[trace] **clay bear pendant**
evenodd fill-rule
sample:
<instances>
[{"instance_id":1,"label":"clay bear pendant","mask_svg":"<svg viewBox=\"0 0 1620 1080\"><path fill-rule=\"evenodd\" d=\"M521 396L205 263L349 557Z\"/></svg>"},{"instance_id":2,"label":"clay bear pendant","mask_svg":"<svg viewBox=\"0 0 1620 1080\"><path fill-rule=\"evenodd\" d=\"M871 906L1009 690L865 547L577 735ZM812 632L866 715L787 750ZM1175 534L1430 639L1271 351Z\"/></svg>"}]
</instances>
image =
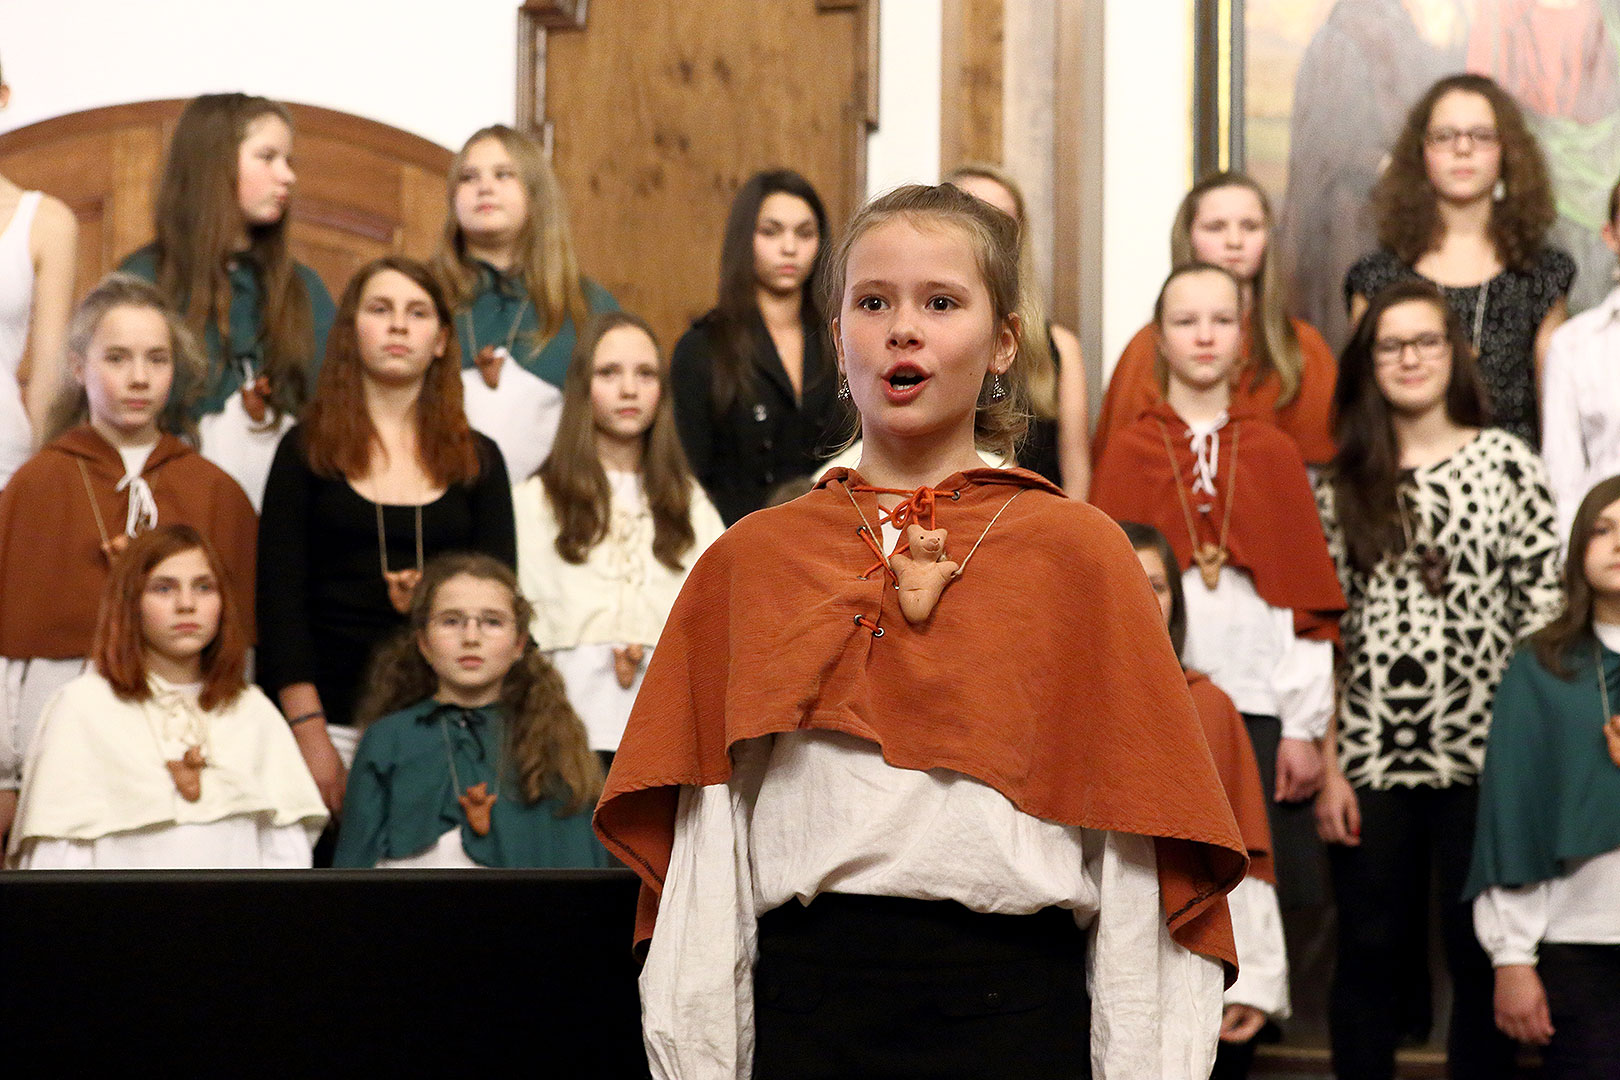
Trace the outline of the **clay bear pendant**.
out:
<instances>
[{"instance_id":1,"label":"clay bear pendant","mask_svg":"<svg viewBox=\"0 0 1620 1080\"><path fill-rule=\"evenodd\" d=\"M637 643L621 647L614 647L613 651L615 675L621 688L628 690L632 685L645 657L645 650L641 644Z\"/></svg>"},{"instance_id":2,"label":"clay bear pendant","mask_svg":"<svg viewBox=\"0 0 1620 1080\"><path fill-rule=\"evenodd\" d=\"M915 523L906 526L905 535L908 548L907 554L891 556L889 561L896 578L901 610L908 622L914 625L928 621L946 586L957 576L958 564L945 558L947 531L943 529L925 530Z\"/></svg>"},{"instance_id":3,"label":"clay bear pendant","mask_svg":"<svg viewBox=\"0 0 1620 1080\"><path fill-rule=\"evenodd\" d=\"M241 388L241 395L245 411L255 424L263 423L267 413L267 403L270 391L270 385L266 376L261 375L251 381L243 384Z\"/></svg>"},{"instance_id":4,"label":"clay bear pendant","mask_svg":"<svg viewBox=\"0 0 1620 1080\"><path fill-rule=\"evenodd\" d=\"M1620 716L1614 716L1605 724L1604 731L1608 752L1615 766L1620 767Z\"/></svg>"},{"instance_id":5,"label":"clay bear pendant","mask_svg":"<svg viewBox=\"0 0 1620 1080\"><path fill-rule=\"evenodd\" d=\"M421 572L413 568L396 571L384 571L383 576L387 587L390 603L399 614L409 614L414 590L421 577Z\"/></svg>"},{"instance_id":6,"label":"clay bear pendant","mask_svg":"<svg viewBox=\"0 0 1620 1080\"><path fill-rule=\"evenodd\" d=\"M1212 591L1217 587L1220 571L1229 559L1225 549L1209 543L1204 543L1195 550L1193 557L1206 588Z\"/></svg>"},{"instance_id":7,"label":"clay bear pendant","mask_svg":"<svg viewBox=\"0 0 1620 1080\"><path fill-rule=\"evenodd\" d=\"M492 808L498 797L488 791L488 782L481 782L466 788L465 794L458 796L458 801L473 832L480 837L490 834Z\"/></svg>"},{"instance_id":8,"label":"clay bear pendant","mask_svg":"<svg viewBox=\"0 0 1620 1080\"><path fill-rule=\"evenodd\" d=\"M100 547L106 560L110 566L114 564L127 548L131 539L125 534L120 533L101 543Z\"/></svg>"},{"instance_id":9,"label":"clay bear pendant","mask_svg":"<svg viewBox=\"0 0 1620 1080\"><path fill-rule=\"evenodd\" d=\"M201 797L201 771L206 766L206 761L199 747L193 746L187 748L182 758L177 760L167 760L165 763L181 796L189 802L197 802Z\"/></svg>"},{"instance_id":10,"label":"clay bear pendant","mask_svg":"<svg viewBox=\"0 0 1620 1080\"><path fill-rule=\"evenodd\" d=\"M511 355L504 347L494 346L484 346L475 357L475 364L479 370L484 381L489 388L494 389L498 386L501 368L504 362Z\"/></svg>"}]
</instances>

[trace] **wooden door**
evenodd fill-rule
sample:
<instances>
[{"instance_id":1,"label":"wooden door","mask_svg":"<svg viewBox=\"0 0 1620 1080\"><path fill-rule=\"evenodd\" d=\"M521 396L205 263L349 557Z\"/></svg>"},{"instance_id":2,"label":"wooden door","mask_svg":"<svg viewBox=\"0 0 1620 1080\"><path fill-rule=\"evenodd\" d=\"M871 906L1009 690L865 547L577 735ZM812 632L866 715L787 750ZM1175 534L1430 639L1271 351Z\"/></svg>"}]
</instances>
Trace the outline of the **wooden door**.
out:
<instances>
[{"instance_id":1,"label":"wooden door","mask_svg":"<svg viewBox=\"0 0 1620 1080\"><path fill-rule=\"evenodd\" d=\"M726 215L734 192L753 172L772 167L791 167L810 180L824 200L835 232L848 218L863 196L866 135L875 121L875 0L708 0L704 3L596 0L583 19L584 5L531 4L531 15L541 46L528 52L539 69L519 74L534 79L532 126L549 126L554 166L567 196L581 269L654 326L666 350L716 298L719 254ZM545 31L570 21L556 12L580 12L581 29Z\"/></svg>"},{"instance_id":2,"label":"wooden door","mask_svg":"<svg viewBox=\"0 0 1620 1080\"><path fill-rule=\"evenodd\" d=\"M354 269L369 259L393 251L426 258L436 244L446 210L445 179L452 156L449 150L409 133L353 115L311 106L291 105L296 127L295 160L299 183L293 202L290 237L294 257L316 269L335 298ZM77 288L81 296L128 254L153 239L153 206L168 141L185 100L161 100L95 109L47 120L0 136L0 171L24 187L43 190L62 199L75 213L81 227Z\"/></svg>"}]
</instances>

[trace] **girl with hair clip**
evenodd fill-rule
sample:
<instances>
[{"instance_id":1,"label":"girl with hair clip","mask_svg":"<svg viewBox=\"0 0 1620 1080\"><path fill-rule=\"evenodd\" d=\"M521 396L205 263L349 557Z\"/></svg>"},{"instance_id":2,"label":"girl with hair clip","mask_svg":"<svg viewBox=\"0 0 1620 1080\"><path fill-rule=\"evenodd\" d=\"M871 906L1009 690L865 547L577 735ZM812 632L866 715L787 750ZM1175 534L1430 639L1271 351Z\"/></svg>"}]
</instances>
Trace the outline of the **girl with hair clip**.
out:
<instances>
[{"instance_id":1,"label":"girl with hair clip","mask_svg":"<svg viewBox=\"0 0 1620 1080\"><path fill-rule=\"evenodd\" d=\"M72 309L77 257L77 222L71 210L60 200L38 191L26 191L0 174L0 316L0 489L43 440L50 406L59 391L62 377L62 344ZM0 76L0 111L9 105L10 88Z\"/></svg>"},{"instance_id":2,"label":"girl with hair clip","mask_svg":"<svg viewBox=\"0 0 1620 1080\"><path fill-rule=\"evenodd\" d=\"M544 461L557 427L561 390L576 335L595 312L618 309L613 296L579 272L563 193L539 143L523 133L499 123L473 133L456 156L448 173L448 209L443 236L429 266L444 286L454 314L463 370L464 397L470 423L497 441L513 475L528 476Z\"/></svg>"},{"instance_id":3,"label":"girl with hair clip","mask_svg":"<svg viewBox=\"0 0 1620 1080\"><path fill-rule=\"evenodd\" d=\"M1518 640L1547 623L1561 604L1553 507L1540 461L1521 440L1499 429L1482 429L1486 413L1466 329L1439 289L1426 282L1405 280L1375 295L1342 355L1335 399L1339 451L1317 485L1317 506L1349 605L1342 622L1344 654L1336 729L1323 748L1327 775L1316 806L1319 833L1327 843L1339 919L1339 947L1330 1011L1334 1065L1340 1076L1391 1077L1403 1021L1400 986L1422 960L1432 880L1438 880L1442 936L1454 990L1448 1052L1451 1075L1461 1078L1508 1076L1513 1068L1512 1046L1491 1025L1490 963L1473 935L1462 895L1474 830L1479 777L1495 688Z\"/></svg>"},{"instance_id":4,"label":"girl with hair clip","mask_svg":"<svg viewBox=\"0 0 1620 1080\"><path fill-rule=\"evenodd\" d=\"M1269 1017L1283 1020L1291 1014L1287 958L1272 859L1266 792L1245 724L1232 700L1203 674L1189 668L1184 673L1224 789L1230 801L1250 856L1247 876L1228 896L1240 969L1239 980L1226 990L1214 1080L1240 1080L1248 1075L1254 1054L1255 1038ZM1178 656L1186 643L1187 615L1183 582L1171 569L1178 564L1172 547L1158 528L1131 522L1119 522L1135 551L1161 608Z\"/></svg>"},{"instance_id":5,"label":"girl with hair clip","mask_svg":"<svg viewBox=\"0 0 1620 1080\"><path fill-rule=\"evenodd\" d=\"M1276 226L1268 197L1256 181L1241 172L1218 172L1198 181L1182 200L1171 228L1171 259L1175 267L1196 261L1227 268L1240 282L1243 319L1239 361L1231 382L1233 403L1273 422L1292 439L1301 458L1313 468L1325 464L1333 454L1330 408L1336 371L1333 353L1314 326L1290 317L1285 280L1279 259L1272 257ZM1116 433L1131 424L1162 398L1156 371L1161 346L1158 327L1150 322L1132 338L1116 363L1101 409L1091 446L1094 463Z\"/></svg>"},{"instance_id":6,"label":"girl with hair clip","mask_svg":"<svg viewBox=\"0 0 1620 1080\"><path fill-rule=\"evenodd\" d=\"M810 183L794 171L780 169L756 173L736 191L727 220L720 258L719 302L679 339L670 362L676 421L688 462L727 525L766 505L777 484L815 472L847 434L848 411L842 400L822 305L814 289L831 235L822 202Z\"/></svg>"},{"instance_id":7,"label":"girl with hair clip","mask_svg":"<svg viewBox=\"0 0 1620 1080\"><path fill-rule=\"evenodd\" d=\"M206 348L206 371L177 385L171 406L197 425L201 452L235 478L258 508L276 443L308 399L332 323L333 302L317 274L290 256L287 209L295 178L291 163L293 135L292 114L280 103L240 93L203 94L188 104L176 123L157 193L154 242L126 257L120 269L153 282Z\"/></svg>"},{"instance_id":8,"label":"girl with hair clip","mask_svg":"<svg viewBox=\"0 0 1620 1080\"><path fill-rule=\"evenodd\" d=\"M160 418L178 371L199 371L203 365L191 335L152 285L128 275L112 274L92 289L72 316L66 343L66 365L73 380L55 403L45 445L0 492L0 804L0 832L11 819L22 766L40 713L54 692L82 672L91 650L99 603L108 574L132 539L160 524L186 524L207 538L221 557L243 638L252 638L256 522L252 506L236 482L161 425Z\"/></svg>"},{"instance_id":9,"label":"girl with hair clip","mask_svg":"<svg viewBox=\"0 0 1620 1080\"><path fill-rule=\"evenodd\" d=\"M1310 802L1322 779L1319 742L1325 737L1333 706L1333 651L1345 602L1318 521L1305 465L1290 438L1233 399L1231 374L1241 358L1241 282L1224 268L1194 263L1172 270L1153 309L1160 347L1162 400L1112 438L1098 463L1091 501L1116 519L1151 523L1168 537L1177 555L1173 569L1182 578L1188 618L1184 660L1232 698L1244 717L1265 782L1281 903L1285 909L1322 904L1321 859Z\"/></svg>"},{"instance_id":10,"label":"girl with hair clip","mask_svg":"<svg viewBox=\"0 0 1620 1080\"><path fill-rule=\"evenodd\" d=\"M1495 1023L1517 1041L1540 1045L1545 1078L1556 1080L1620 1076L1620 1006L1613 991L1620 982L1620 867L1620 721L1612 704L1620 699L1620 479L1612 476L1594 486L1576 510L1563 576L1565 603L1562 614L1517 650L1497 690L1480 789L1478 824L1465 896L1473 898L1473 926L1495 969Z\"/></svg>"},{"instance_id":11,"label":"girl with hair clip","mask_svg":"<svg viewBox=\"0 0 1620 1080\"><path fill-rule=\"evenodd\" d=\"M1027 383L1032 417L1022 457L1027 467L1065 488L1074 497L1084 499L1090 484L1091 465L1086 418L1089 410L1084 366L1078 338L1068 329L1043 318L1045 334L1029 333L1022 356L1030 361ZM1027 225L1022 191L1008 171L994 165L970 161L953 169L943 179L1013 217L1020 227L1021 266L1032 312L1037 310L1039 295L1035 288L1034 258Z\"/></svg>"},{"instance_id":12,"label":"girl with hair clip","mask_svg":"<svg viewBox=\"0 0 1620 1080\"><path fill-rule=\"evenodd\" d=\"M201 533L187 525L163 525L136 538L115 566L103 594L89 669L61 689L46 708L28 764L9 850L10 865L28 869L309 868L312 846L328 816L280 713L244 676L248 641L224 564Z\"/></svg>"},{"instance_id":13,"label":"girl with hair clip","mask_svg":"<svg viewBox=\"0 0 1620 1080\"><path fill-rule=\"evenodd\" d=\"M1352 323L1358 322L1371 297L1393 282L1419 278L1436 285L1462 324L1491 407L1493 424L1539 447L1538 400L1542 371L1551 335L1568 316L1566 298L1577 269L1571 256L1544 243L1556 213L1544 157L1513 98L1485 75L1457 74L1438 80L1413 106L1373 192L1372 211L1377 220L1380 249L1357 261L1346 274L1344 289Z\"/></svg>"},{"instance_id":14,"label":"girl with hair clip","mask_svg":"<svg viewBox=\"0 0 1620 1080\"><path fill-rule=\"evenodd\" d=\"M524 593L534 599L533 637L563 677L571 702L585 724L593 748L609 756L616 750L651 653L692 563L724 530L720 518L688 471L675 428L666 369L649 326L636 316L614 311L596 316L578 340L566 382L559 435L540 471L515 487L513 495L518 541L518 572Z\"/></svg>"},{"instance_id":15,"label":"girl with hair clip","mask_svg":"<svg viewBox=\"0 0 1620 1080\"><path fill-rule=\"evenodd\" d=\"M354 704L374 647L403 624L426 560L446 550L478 550L512 566L515 548L510 487L501 454L492 441L470 429L462 407L460 369L447 301L427 267L401 256L386 256L358 269L343 293L325 366L301 421L283 439L271 468L260 525L259 683L282 705L329 809L340 813L346 764L355 747Z\"/></svg>"},{"instance_id":16,"label":"girl with hair clip","mask_svg":"<svg viewBox=\"0 0 1620 1080\"><path fill-rule=\"evenodd\" d=\"M602 769L557 674L525 630L535 614L508 566L486 555L455 553L430 561L412 600L409 631L379 651L359 717L365 729L349 777L344 819L334 865L355 868L528 868L607 867L607 855L590 830L590 810L602 788Z\"/></svg>"},{"instance_id":17,"label":"girl with hair clip","mask_svg":"<svg viewBox=\"0 0 1620 1080\"><path fill-rule=\"evenodd\" d=\"M1027 470L984 467L979 444L1009 456L1026 417L1018 354L1023 326L1018 231L1012 219L952 186L898 188L859 211L829 264L825 285L838 364L862 423L860 469L832 468L808 495L740 521L697 560L662 633L596 814L598 836L644 879L636 937L651 940L641 978L645 1039L654 1077L1086 1077L1205 1080L1220 1023L1222 967L1235 959L1223 893L1243 878L1245 852L1155 602L1124 536L1099 513Z\"/></svg>"}]
</instances>

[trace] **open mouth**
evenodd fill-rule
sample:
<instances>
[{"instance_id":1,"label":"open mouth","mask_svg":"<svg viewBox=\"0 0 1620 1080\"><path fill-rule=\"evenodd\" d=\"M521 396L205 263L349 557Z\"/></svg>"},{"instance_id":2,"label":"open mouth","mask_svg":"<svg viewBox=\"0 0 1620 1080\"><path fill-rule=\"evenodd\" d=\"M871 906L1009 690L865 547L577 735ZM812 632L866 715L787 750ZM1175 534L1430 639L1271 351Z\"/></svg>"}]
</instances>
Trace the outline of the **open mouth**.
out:
<instances>
[{"instance_id":1,"label":"open mouth","mask_svg":"<svg viewBox=\"0 0 1620 1080\"><path fill-rule=\"evenodd\" d=\"M907 367L897 369L889 374L886 379L889 385L897 389L909 388L920 384L926 377L924 373L918 369Z\"/></svg>"}]
</instances>

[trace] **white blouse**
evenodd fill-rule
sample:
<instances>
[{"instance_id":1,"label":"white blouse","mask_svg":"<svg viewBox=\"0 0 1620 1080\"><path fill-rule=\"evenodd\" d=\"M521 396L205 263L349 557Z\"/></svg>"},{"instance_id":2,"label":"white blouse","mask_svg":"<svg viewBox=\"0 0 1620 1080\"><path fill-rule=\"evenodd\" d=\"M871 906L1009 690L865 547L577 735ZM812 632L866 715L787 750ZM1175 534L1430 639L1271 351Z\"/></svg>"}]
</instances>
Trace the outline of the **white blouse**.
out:
<instances>
[{"instance_id":1,"label":"white blouse","mask_svg":"<svg viewBox=\"0 0 1620 1080\"><path fill-rule=\"evenodd\" d=\"M1542 453L1557 508L1559 537L1567 540L1579 503L1594 484L1620 472L1620 289L1616 289L1595 307L1570 319L1553 334L1547 351L1542 384Z\"/></svg>"}]
</instances>

